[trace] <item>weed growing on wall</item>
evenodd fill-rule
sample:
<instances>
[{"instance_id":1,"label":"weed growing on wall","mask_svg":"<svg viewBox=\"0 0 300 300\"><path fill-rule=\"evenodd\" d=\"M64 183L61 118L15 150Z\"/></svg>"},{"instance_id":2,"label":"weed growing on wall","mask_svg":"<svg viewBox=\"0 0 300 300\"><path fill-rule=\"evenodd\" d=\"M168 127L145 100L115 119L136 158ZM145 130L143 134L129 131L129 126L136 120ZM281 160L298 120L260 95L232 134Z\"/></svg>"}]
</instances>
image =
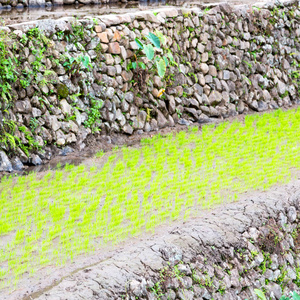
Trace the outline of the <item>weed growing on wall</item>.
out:
<instances>
[{"instance_id":1,"label":"weed growing on wall","mask_svg":"<svg viewBox=\"0 0 300 300\"><path fill-rule=\"evenodd\" d=\"M11 91L12 89L11 84L17 80L17 73L13 56L12 52L7 47L9 36L4 32L0 32L0 96L1 102L0 100L0 105L1 110L8 109L6 108L11 107Z\"/></svg>"},{"instance_id":2,"label":"weed growing on wall","mask_svg":"<svg viewBox=\"0 0 300 300\"><path fill-rule=\"evenodd\" d=\"M300 295L297 292L293 291L295 292L290 292L290 296L283 296L279 299L282 300L298 300L300 299ZM263 300L267 300L267 299L264 292L263 291L258 289L254 289L255 294L257 295L259 299Z\"/></svg>"},{"instance_id":3,"label":"weed growing on wall","mask_svg":"<svg viewBox=\"0 0 300 300\"><path fill-rule=\"evenodd\" d=\"M163 53L163 47L165 46L166 40L165 36L160 32L156 30L156 34L150 33L145 37L151 43L143 43L140 39L136 38L135 41L138 47L137 53L135 55L135 61L132 61L127 68L136 70L138 67L144 70L147 68L145 64L141 59L139 62L139 58L141 58L145 55L148 60L154 64L151 69L155 69L158 75L163 78L166 74L167 68L170 63L175 63L171 52L167 52L166 55L162 55L161 52ZM156 53L156 49L158 49L160 53ZM143 55L142 50L144 53Z\"/></svg>"},{"instance_id":4,"label":"weed growing on wall","mask_svg":"<svg viewBox=\"0 0 300 300\"><path fill-rule=\"evenodd\" d=\"M261 115L247 115L244 122L235 121L203 126L202 131L198 131L198 127L193 127L187 132L183 131L176 134L158 135L151 139L142 140L140 148L122 148L106 154L99 153L96 165L89 168L83 165L77 166L68 165L64 169L47 172L43 175L34 173L20 177L8 177L3 179L0 185L0 284L2 288L17 282L20 277L51 263L64 264L78 255L96 250L108 243L115 243L145 231L152 231L160 224L197 215L197 211L228 201L235 201L242 192L269 188L275 184L288 182L292 177L292 170L300 170L299 140L300 110L284 111L279 110Z\"/></svg>"},{"instance_id":5,"label":"weed growing on wall","mask_svg":"<svg viewBox=\"0 0 300 300\"><path fill-rule=\"evenodd\" d=\"M18 69L21 63L15 56L15 43L12 43L11 37L5 32L0 31L0 115L1 119L0 124L0 149L4 149L11 154L20 149L27 155L29 155L29 151L41 148L34 139L32 133L38 125L37 120L31 119L30 124L31 132L26 129L26 127L22 126L18 128L18 124L12 120L8 110L14 107L14 92L11 85L16 83L20 85L20 87L25 88L34 83L38 83L37 78L37 74L42 66L41 62L44 57L44 53L48 47L50 42L42 33L38 28L33 28L23 35L19 42L25 46L28 45L31 49L35 56L35 60L32 63L32 70L26 69L22 70ZM24 134L25 140L21 140L21 139L16 132L17 129ZM45 84L45 79L41 82Z\"/></svg>"},{"instance_id":6,"label":"weed growing on wall","mask_svg":"<svg viewBox=\"0 0 300 300\"><path fill-rule=\"evenodd\" d=\"M101 109L103 105L103 101L92 98L91 97L90 103L91 103L90 107L87 112L87 119L84 123L84 125L92 130L92 133L99 131L99 126L96 124L101 122L101 116L100 109Z\"/></svg>"}]
</instances>

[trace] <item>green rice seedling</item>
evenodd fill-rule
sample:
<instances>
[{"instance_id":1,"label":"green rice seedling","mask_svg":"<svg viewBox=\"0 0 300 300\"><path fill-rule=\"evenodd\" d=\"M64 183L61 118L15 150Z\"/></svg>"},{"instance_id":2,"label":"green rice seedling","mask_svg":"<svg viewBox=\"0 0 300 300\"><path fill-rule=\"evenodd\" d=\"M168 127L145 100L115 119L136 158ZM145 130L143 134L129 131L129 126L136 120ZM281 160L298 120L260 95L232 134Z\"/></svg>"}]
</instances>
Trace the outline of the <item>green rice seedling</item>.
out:
<instances>
[{"instance_id":1,"label":"green rice seedling","mask_svg":"<svg viewBox=\"0 0 300 300\"><path fill-rule=\"evenodd\" d=\"M3 237L4 246L0 250L0 264L6 263L7 268L0 273L1 287L11 281L15 282L31 270L38 270L43 265L52 264L62 265L79 255L100 249L106 243L116 243L130 236L139 234L144 231L153 231L159 224L196 215L199 210L221 204L225 201L236 201L242 192L258 189L267 189L275 184L288 182L293 176L291 169L300 170L298 130L300 123L300 112L295 110L284 112L278 111L261 115L246 116L244 122L238 122L204 125L200 131L197 126L178 134L158 135L151 139L142 140L140 148L118 148L101 158L104 164L100 167L96 165L91 167L66 165L64 169L49 170L43 177L34 173L21 177L3 177L0 186L0 243ZM10 242L5 242L8 235Z\"/></svg>"}]
</instances>

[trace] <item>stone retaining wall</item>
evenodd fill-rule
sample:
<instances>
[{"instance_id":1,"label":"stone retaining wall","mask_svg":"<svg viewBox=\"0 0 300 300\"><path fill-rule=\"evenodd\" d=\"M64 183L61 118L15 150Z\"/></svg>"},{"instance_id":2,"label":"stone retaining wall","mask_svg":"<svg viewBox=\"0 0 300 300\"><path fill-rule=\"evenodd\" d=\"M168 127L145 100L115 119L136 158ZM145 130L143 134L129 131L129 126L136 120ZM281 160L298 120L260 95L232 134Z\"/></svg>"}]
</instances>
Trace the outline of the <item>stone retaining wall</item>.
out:
<instances>
[{"instance_id":1,"label":"stone retaining wall","mask_svg":"<svg viewBox=\"0 0 300 300\"><path fill-rule=\"evenodd\" d=\"M21 9L25 7L48 7L60 5L82 4L101 4L119 2L125 3L128 1L126 0L75 0L0 0L0 10L3 9L8 9L16 7L16 8Z\"/></svg>"},{"instance_id":2,"label":"stone retaining wall","mask_svg":"<svg viewBox=\"0 0 300 300\"><path fill-rule=\"evenodd\" d=\"M196 219L188 221L175 227L169 227L169 232L165 229L146 241L139 241L139 246L134 246L130 249L116 250L112 257L67 277L53 287L42 293L38 293L39 297L25 298L42 300L85 299L166 299L186 300L195 299L234 300L257 299L254 292L255 288L265 292L267 299L279 299L283 295L288 295L290 291L300 291L300 275L299 271L300 255L300 231L299 227L300 207L299 179L295 185L291 184L285 188L252 195L237 203L228 204L216 209L204 213ZM30 295L30 286L27 293Z\"/></svg>"},{"instance_id":3,"label":"stone retaining wall","mask_svg":"<svg viewBox=\"0 0 300 300\"><path fill-rule=\"evenodd\" d=\"M300 28L299 23L300 14L298 2L286 2L283 6L266 5L262 8L245 6L234 7L224 4L208 9L163 8L152 11L84 18L80 20L65 18L57 20L44 20L1 27L0 47L6 50L0 53L0 91L1 107L0 130L2 138L0 157L0 170L9 171L22 168L22 164L39 164L44 159L49 159L54 148L69 145L83 149L88 135L95 134L109 135L113 132L128 134L144 131L149 132L178 123L185 125L195 122L209 122L211 118L224 118L252 111L263 111L299 103ZM154 62L147 60L146 56L138 57L138 62L144 62L147 70L130 68L135 62L138 47L135 38L146 41L146 35L158 29L165 37L165 44L162 50L156 49L156 55L172 54L174 62L168 65L166 74L163 78L159 77ZM9 71L2 71L9 66Z\"/></svg>"}]
</instances>

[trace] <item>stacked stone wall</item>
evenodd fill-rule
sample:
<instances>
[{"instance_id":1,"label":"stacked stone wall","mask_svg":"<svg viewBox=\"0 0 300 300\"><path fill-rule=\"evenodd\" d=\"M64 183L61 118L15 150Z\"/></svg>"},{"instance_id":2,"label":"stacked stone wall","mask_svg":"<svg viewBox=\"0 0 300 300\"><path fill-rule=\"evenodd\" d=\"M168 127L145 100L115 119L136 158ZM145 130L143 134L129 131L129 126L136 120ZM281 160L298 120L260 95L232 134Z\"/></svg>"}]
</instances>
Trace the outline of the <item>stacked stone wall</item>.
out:
<instances>
[{"instance_id":1,"label":"stacked stone wall","mask_svg":"<svg viewBox=\"0 0 300 300\"><path fill-rule=\"evenodd\" d=\"M194 122L204 123L216 118L220 119L255 111L259 112L291 106L299 102L300 29L299 24L300 13L298 2L287 2L281 5L245 6L231 7L225 3L209 9L162 8L152 11L84 18L80 20L69 18L36 21L0 27L2 42L5 48L0 59L0 68L8 60L11 67L11 77L2 74L0 89L1 94L0 127L2 139L0 145L2 149L0 169L8 171L22 168L22 164L40 164L41 160L50 158L54 147L64 147L68 145L82 149L86 146L86 138L90 135L109 135L115 132L130 135L136 132L149 132L177 124L188 125ZM165 37L165 46L155 51L158 56L172 54L174 62L168 65L165 77L159 77L154 61L148 61L145 55L139 56L136 38L146 43L149 32L155 33L158 29ZM147 70L131 68L137 59L145 64ZM4 84L8 84L10 91L5 93ZM11 136L16 140L13 144Z\"/></svg>"},{"instance_id":2,"label":"stacked stone wall","mask_svg":"<svg viewBox=\"0 0 300 300\"><path fill-rule=\"evenodd\" d=\"M19 9L23 9L25 7L37 8L46 7L58 6L67 5L93 5L111 3L118 2L118 0L1 0L0 3L0 10L3 9L5 10L15 8ZM123 0L119 2L125 3L128 1L127 0Z\"/></svg>"}]
</instances>

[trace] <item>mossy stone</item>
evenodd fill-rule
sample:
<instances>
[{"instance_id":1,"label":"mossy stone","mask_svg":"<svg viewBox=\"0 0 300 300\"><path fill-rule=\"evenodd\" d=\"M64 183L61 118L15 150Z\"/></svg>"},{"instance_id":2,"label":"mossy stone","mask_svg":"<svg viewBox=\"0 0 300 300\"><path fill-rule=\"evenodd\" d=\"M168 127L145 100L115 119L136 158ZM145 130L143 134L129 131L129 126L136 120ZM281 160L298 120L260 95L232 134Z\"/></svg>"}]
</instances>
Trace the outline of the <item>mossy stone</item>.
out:
<instances>
[{"instance_id":1,"label":"mossy stone","mask_svg":"<svg viewBox=\"0 0 300 300\"><path fill-rule=\"evenodd\" d=\"M61 83L59 85L58 83L57 90L58 96L61 98L65 98L69 95L69 91L66 85Z\"/></svg>"}]
</instances>

